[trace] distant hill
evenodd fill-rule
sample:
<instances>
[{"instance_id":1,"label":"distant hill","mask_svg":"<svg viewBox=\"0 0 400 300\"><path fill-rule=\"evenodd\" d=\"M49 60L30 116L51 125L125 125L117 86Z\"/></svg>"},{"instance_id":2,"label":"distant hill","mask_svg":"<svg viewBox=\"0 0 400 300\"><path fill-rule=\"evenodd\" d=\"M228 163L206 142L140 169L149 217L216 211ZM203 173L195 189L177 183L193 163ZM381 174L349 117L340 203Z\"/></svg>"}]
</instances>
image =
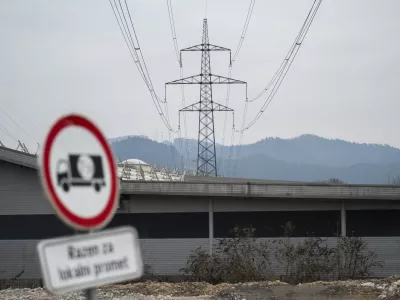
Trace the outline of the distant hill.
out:
<instances>
[{"instance_id":1,"label":"distant hill","mask_svg":"<svg viewBox=\"0 0 400 300\"><path fill-rule=\"evenodd\" d=\"M138 135L128 135L130 136L125 136L113 138L109 138L108 141L111 143L117 142L128 139L129 138L135 137L139 137L145 139L149 139L149 137L142 135L136 136Z\"/></svg>"},{"instance_id":2,"label":"distant hill","mask_svg":"<svg viewBox=\"0 0 400 300\"><path fill-rule=\"evenodd\" d=\"M111 147L117 159L122 161L131 158L136 158L152 164L159 165L165 165L171 170L175 167L177 167L180 159L180 155L176 148L172 145L167 145L163 143L159 143L154 141L146 138L134 136L123 139L122 138L111 143Z\"/></svg>"},{"instance_id":3,"label":"distant hill","mask_svg":"<svg viewBox=\"0 0 400 300\"><path fill-rule=\"evenodd\" d=\"M240 150L240 155L237 159L238 146L231 147L217 145L217 163L220 171L224 176L278 180L309 181L321 181L333 177L338 178L347 183L388 183L390 177L400 175L400 149L385 145L352 143L341 140L331 140L312 135L303 135L293 139L267 138L256 143L242 146ZM122 160L130 158L137 158L153 164L165 165L169 168L177 167L182 169L181 156L186 167L196 168L197 146L197 140L175 140L173 145L167 142L161 143L153 141L146 137L130 136L132 137L121 137L112 141L112 148L117 157ZM233 154L233 160L228 159L230 150ZM182 155L178 152L182 148Z\"/></svg>"},{"instance_id":4,"label":"distant hill","mask_svg":"<svg viewBox=\"0 0 400 300\"><path fill-rule=\"evenodd\" d=\"M274 159L297 163L339 166L347 166L359 163L386 164L394 163L400 161L400 149L395 148L388 145L368 144L363 144L336 139L329 139L307 134L291 139L269 138L264 139L253 144L243 145L240 150L240 157L258 154L264 154ZM222 153L225 158L228 158L229 152L229 147L217 145L217 153ZM197 146L197 141L193 140L189 140L187 144ZM232 150L235 157L238 149L235 145ZM178 149L179 140L175 139L175 145Z\"/></svg>"}]
</instances>

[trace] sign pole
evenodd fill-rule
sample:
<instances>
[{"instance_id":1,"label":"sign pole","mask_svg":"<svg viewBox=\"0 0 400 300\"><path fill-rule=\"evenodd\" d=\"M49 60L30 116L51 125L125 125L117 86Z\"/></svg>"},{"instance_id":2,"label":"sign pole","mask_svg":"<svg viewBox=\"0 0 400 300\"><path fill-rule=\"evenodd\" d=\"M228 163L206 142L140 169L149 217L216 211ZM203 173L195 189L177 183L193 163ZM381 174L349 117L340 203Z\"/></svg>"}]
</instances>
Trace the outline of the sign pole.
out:
<instances>
[{"instance_id":1,"label":"sign pole","mask_svg":"<svg viewBox=\"0 0 400 300\"><path fill-rule=\"evenodd\" d=\"M97 292L96 288L91 288L84 290L84 292L86 299L91 300L97 300ZM77 230L76 231L77 234L82 233L87 233L82 231ZM87 232L90 235L93 231L91 230Z\"/></svg>"},{"instance_id":2,"label":"sign pole","mask_svg":"<svg viewBox=\"0 0 400 300\"><path fill-rule=\"evenodd\" d=\"M98 127L86 117L75 114L70 114L58 119L48 132L38 163L41 180L46 196L60 218L65 224L75 229L75 235L39 241L37 247L42 273L46 289L54 294L82 290L87 300L98 300L97 290L99 286L126 281L141 277L143 273L143 263L136 229L130 226L120 227L115 229L103 230L113 217L117 208L119 196L119 183L116 165L109 143Z\"/></svg>"},{"instance_id":3,"label":"sign pole","mask_svg":"<svg viewBox=\"0 0 400 300\"><path fill-rule=\"evenodd\" d=\"M96 289L95 288L91 288L86 290L85 291L85 295L88 300L95 300L99 299L97 297Z\"/></svg>"}]
</instances>

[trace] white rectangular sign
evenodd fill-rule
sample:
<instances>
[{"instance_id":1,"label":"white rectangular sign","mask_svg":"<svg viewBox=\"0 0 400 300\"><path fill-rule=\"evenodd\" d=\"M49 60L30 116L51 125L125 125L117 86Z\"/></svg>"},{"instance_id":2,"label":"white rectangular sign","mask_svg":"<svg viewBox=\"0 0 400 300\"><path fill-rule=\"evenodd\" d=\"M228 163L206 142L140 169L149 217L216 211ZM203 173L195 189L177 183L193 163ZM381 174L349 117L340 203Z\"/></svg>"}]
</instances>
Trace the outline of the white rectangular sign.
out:
<instances>
[{"instance_id":1,"label":"white rectangular sign","mask_svg":"<svg viewBox=\"0 0 400 300\"><path fill-rule=\"evenodd\" d=\"M143 264L139 247L137 233L135 229L131 227L121 227L116 229L102 231L89 234L82 234L68 237L45 240L41 241L37 246L44 282L46 287L50 292L57 293L61 293L89 288L139 278L143 272Z\"/></svg>"}]
</instances>

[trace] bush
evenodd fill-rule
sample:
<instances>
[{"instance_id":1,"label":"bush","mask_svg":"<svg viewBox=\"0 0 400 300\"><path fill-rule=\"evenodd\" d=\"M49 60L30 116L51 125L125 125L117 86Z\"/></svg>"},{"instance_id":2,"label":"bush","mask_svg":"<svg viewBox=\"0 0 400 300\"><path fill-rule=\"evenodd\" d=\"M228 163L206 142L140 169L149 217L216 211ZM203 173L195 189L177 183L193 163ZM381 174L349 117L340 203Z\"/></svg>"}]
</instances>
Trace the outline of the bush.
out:
<instances>
[{"instance_id":1,"label":"bush","mask_svg":"<svg viewBox=\"0 0 400 300\"><path fill-rule=\"evenodd\" d=\"M219 239L215 248L215 252L211 257L205 249L197 248L194 253L189 256L186 267L182 271L187 275L189 274L199 281L205 281L214 283L223 282L237 283L238 282L264 280L268 278L271 273L269 255L269 250L267 244L257 242L255 235L255 229L251 227L245 228L235 227L231 232L232 238Z\"/></svg>"},{"instance_id":2,"label":"bush","mask_svg":"<svg viewBox=\"0 0 400 300\"><path fill-rule=\"evenodd\" d=\"M338 237L336 250L334 248L334 254L337 268L336 269L338 279L342 280L345 279L350 279L363 278L371 276L371 268L376 267L383 267L383 261L377 261L377 254L373 251L368 250L368 244L360 237L353 237Z\"/></svg>"},{"instance_id":3,"label":"bush","mask_svg":"<svg viewBox=\"0 0 400 300\"><path fill-rule=\"evenodd\" d=\"M371 268L383 266L382 262L377 261L377 256L375 252L368 250L367 243L359 237L337 237L337 247L329 248L325 239L311 235L294 245L292 238L295 228L292 223L288 222L282 226L284 230L284 238L262 243L255 238L255 229L251 227L244 228L236 227L231 231L232 238L219 239L212 256L209 255L208 249L197 248L189 257L185 268L181 270L184 274L193 276L195 280L214 283L225 282L235 283L240 282L266 280L273 276L270 260L272 254L278 262L280 266L284 271L284 280L291 283L307 282L337 278L342 279L349 279L364 278L371 275Z\"/></svg>"},{"instance_id":4,"label":"bush","mask_svg":"<svg viewBox=\"0 0 400 300\"><path fill-rule=\"evenodd\" d=\"M217 256L220 264L218 277L221 281L230 282L257 281L267 278L271 272L269 256L270 255L268 245L258 242L255 237L255 229L251 227L247 228L241 228L237 226L231 232L233 237L219 240L216 250Z\"/></svg>"},{"instance_id":5,"label":"bush","mask_svg":"<svg viewBox=\"0 0 400 300\"><path fill-rule=\"evenodd\" d=\"M285 280L293 283L302 282L307 282L319 280L327 276L332 270L331 258L333 251L325 244L326 240L316 237L311 236L296 245L292 243L291 238L294 231L295 227L290 221L283 226L284 232L284 239L278 241L275 245L274 255L284 269L285 275L284 274Z\"/></svg>"},{"instance_id":6,"label":"bush","mask_svg":"<svg viewBox=\"0 0 400 300\"><path fill-rule=\"evenodd\" d=\"M189 256L187 263L186 268L182 269L182 270L186 275L189 274L197 281L215 282L216 274L215 268L218 267L218 260L216 260L214 255L211 257L207 250L205 250L199 247Z\"/></svg>"}]
</instances>

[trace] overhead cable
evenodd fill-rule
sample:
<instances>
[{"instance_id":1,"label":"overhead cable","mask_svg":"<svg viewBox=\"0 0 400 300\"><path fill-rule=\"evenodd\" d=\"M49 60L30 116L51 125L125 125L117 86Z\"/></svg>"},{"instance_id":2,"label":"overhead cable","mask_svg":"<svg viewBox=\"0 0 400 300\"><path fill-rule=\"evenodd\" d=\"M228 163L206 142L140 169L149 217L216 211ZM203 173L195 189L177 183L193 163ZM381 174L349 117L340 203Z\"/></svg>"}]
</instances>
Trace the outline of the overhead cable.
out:
<instances>
[{"instance_id":1,"label":"overhead cable","mask_svg":"<svg viewBox=\"0 0 400 300\"><path fill-rule=\"evenodd\" d=\"M1 124L0 125L0 130L2 131L10 137L15 141L18 142L18 139L14 136Z\"/></svg>"},{"instance_id":2,"label":"overhead cable","mask_svg":"<svg viewBox=\"0 0 400 300\"><path fill-rule=\"evenodd\" d=\"M251 18L255 3L255 0L251 0L247 14L245 22L240 39L237 47L232 59L232 64L235 62L238 55L240 51L244 41L247 31Z\"/></svg>"},{"instance_id":3,"label":"overhead cable","mask_svg":"<svg viewBox=\"0 0 400 300\"><path fill-rule=\"evenodd\" d=\"M242 128L236 132L240 132L240 140L238 146L237 157L233 175L236 172L238 161L242 144L242 140L244 132L250 129L254 125L264 112L271 102L287 74L302 44L313 21L318 10L322 0L314 0L313 4L296 38L284 60L276 72L272 79L264 89L254 98L250 100L246 100L243 116ZM246 125L245 124L247 113L247 107L249 102L253 102L259 98L263 95L269 90L272 85L271 93L267 97L263 105L260 110L254 118Z\"/></svg>"},{"instance_id":4,"label":"overhead cable","mask_svg":"<svg viewBox=\"0 0 400 300\"><path fill-rule=\"evenodd\" d=\"M288 52L281 64L270 81L258 95L250 100L249 101L249 102L253 102L259 98L268 91L271 86L276 80L278 76L283 70L292 56L296 48L300 48L301 44L299 44L299 41L302 35L304 34L306 26L310 19L311 14L315 11L316 14L316 12L315 7L316 9L315 3L316 5L317 0L314 0L314 2L302 26Z\"/></svg>"},{"instance_id":5,"label":"overhead cable","mask_svg":"<svg viewBox=\"0 0 400 300\"><path fill-rule=\"evenodd\" d=\"M167 4L168 10L169 20L171 31L174 47L175 53L180 70L180 77L182 80L183 76L183 66L181 62L178 41L176 31L172 5L171 0L167 0ZM184 111L183 115L184 121L184 133L186 144L186 149L188 145L187 139L188 137L186 113ZM179 146L179 150L181 155L182 157L183 150L182 138L181 129L179 125L178 129L179 133L179 141L180 139ZM185 102L185 96L184 85L180 85L181 89L182 106L184 107L186 106ZM188 156L186 159L189 160Z\"/></svg>"},{"instance_id":6,"label":"overhead cable","mask_svg":"<svg viewBox=\"0 0 400 300\"><path fill-rule=\"evenodd\" d=\"M228 76L228 78L231 78L232 74L232 69L233 65L236 61L237 56L238 56L243 44L252 15L255 3L255 0L251 0L249 6L246 17L245 21L239 41L235 51L234 54L233 58L229 67ZM225 113L224 120L223 133L221 149L220 161L219 165L222 166L222 161L224 149L224 145L226 132L227 122L227 113ZM229 107L230 93L230 85L228 85L227 88L226 98L225 105ZM230 160L228 160L228 163L230 163Z\"/></svg>"},{"instance_id":7,"label":"overhead cable","mask_svg":"<svg viewBox=\"0 0 400 300\"><path fill-rule=\"evenodd\" d=\"M299 33L291 50L288 57L286 57L283 66L280 70L273 84L271 84L272 88L261 108L257 114L246 126L241 129L241 131L246 131L250 129L254 125L264 112L269 105L273 99L280 86L285 78L305 38L310 27L314 19L322 0L314 0L313 5L302 27L302 29ZM256 99L252 99L253 102Z\"/></svg>"},{"instance_id":8,"label":"overhead cable","mask_svg":"<svg viewBox=\"0 0 400 300\"><path fill-rule=\"evenodd\" d=\"M12 118L11 118L9 114L7 114L0 106L0 110L15 124L20 130L22 130L29 138L30 136L27 131L23 128Z\"/></svg>"},{"instance_id":9,"label":"overhead cable","mask_svg":"<svg viewBox=\"0 0 400 300\"><path fill-rule=\"evenodd\" d=\"M121 4L121 0L113 0L114 4L109 0L109 1L123 37L138 70L149 91L154 104L156 108L158 113L167 129L172 132L176 132L178 131L173 129L169 121L168 112L164 113L160 103L165 103L165 101L161 101L154 89L148 69L146 63L144 59L143 52L140 47L139 41L136 32L131 16L129 8L126 0L124 1L127 13L131 26L129 26L124 10ZM134 38L133 37L130 29L132 29L133 34Z\"/></svg>"}]
</instances>

